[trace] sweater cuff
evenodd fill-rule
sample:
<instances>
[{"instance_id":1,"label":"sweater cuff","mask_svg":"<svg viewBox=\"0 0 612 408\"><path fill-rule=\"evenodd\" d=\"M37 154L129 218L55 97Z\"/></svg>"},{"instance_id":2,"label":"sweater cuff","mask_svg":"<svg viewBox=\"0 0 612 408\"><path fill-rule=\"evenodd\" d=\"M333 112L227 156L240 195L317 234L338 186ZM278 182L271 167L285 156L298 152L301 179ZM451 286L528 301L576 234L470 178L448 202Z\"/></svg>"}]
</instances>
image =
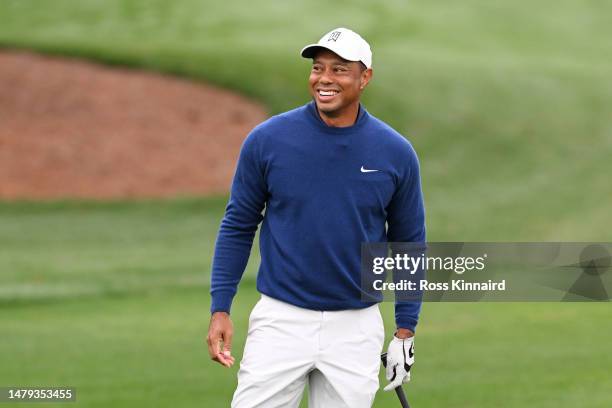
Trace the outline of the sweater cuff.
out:
<instances>
[{"instance_id":1,"label":"sweater cuff","mask_svg":"<svg viewBox=\"0 0 612 408\"><path fill-rule=\"evenodd\" d=\"M230 292L216 292L212 295L211 310L211 314L217 312L225 312L230 313L231 305L233 300L234 294Z\"/></svg>"},{"instance_id":2,"label":"sweater cuff","mask_svg":"<svg viewBox=\"0 0 612 408\"><path fill-rule=\"evenodd\" d=\"M396 318L396 322L397 328L402 328L411 330L414 333L416 333L416 327L417 323L416 321L412 319Z\"/></svg>"},{"instance_id":3,"label":"sweater cuff","mask_svg":"<svg viewBox=\"0 0 612 408\"><path fill-rule=\"evenodd\" d=\"M418 321L419 316L422 303L418 302L412 302L408 303L400 302L396 302L395 307L395 321L398 328L403 328L411 330L414 333L416 333L416 328Z\"/></svg>"}]
</instances>

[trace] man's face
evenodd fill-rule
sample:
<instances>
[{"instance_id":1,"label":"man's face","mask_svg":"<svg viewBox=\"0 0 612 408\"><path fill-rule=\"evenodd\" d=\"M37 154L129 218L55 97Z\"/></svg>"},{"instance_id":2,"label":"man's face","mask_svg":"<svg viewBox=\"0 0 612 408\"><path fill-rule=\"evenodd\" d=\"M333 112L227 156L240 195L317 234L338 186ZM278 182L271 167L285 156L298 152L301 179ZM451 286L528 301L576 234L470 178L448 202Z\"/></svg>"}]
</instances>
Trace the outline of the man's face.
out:
<instances>
[{"instance_id":1,"label":"man's face","mask_svg":"<svg viewBox=\"0 0 612 408\"><path fill-rule=\"evenodd\" d=\"M337 117L346 112L348 107L358 105L361 92L367 84L371 76L371 69L367 69L359 62L346 61L331 51L322 49L315 54L309 80L309 88L319 110L329 116Z\"/></svg>"}]
</instances>

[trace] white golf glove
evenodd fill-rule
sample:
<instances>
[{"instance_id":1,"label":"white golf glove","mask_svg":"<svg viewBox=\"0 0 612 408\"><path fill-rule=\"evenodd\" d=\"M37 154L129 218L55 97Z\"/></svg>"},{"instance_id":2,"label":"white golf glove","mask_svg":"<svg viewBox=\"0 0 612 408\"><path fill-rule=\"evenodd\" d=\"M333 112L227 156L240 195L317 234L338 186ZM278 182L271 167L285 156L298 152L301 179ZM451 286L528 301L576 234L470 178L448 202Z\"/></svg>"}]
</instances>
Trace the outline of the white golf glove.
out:
<instances>
[{"instance_id":1,"label":"white golf glove","mask_svg":"<svg viewBox=\"0 0 612 408\"><path fill-rule=\"evenodd\" d=\"M414 337L410 337L405 339L400 339L394 336L389 344L387 354L386 379L391 382L384 388L384 391L388 391L393 390L402 384L410 381L410 371L411 367L414 363Z\"/></svg>"}]
</instances>

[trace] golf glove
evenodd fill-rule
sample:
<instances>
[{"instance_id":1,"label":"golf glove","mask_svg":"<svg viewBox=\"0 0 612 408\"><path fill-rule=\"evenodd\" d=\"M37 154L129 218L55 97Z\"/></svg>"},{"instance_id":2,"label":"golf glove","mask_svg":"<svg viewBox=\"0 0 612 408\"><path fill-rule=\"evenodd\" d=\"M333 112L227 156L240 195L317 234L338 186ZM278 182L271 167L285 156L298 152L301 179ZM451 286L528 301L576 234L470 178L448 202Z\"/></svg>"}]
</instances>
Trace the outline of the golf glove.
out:
<instances>
[{"instance_id":1,"label":"golf glove","mask_svg":"<svg viewBox=\"0 0 612 408\"><path fill-rule=\"evenodd\" d=\"M407 383L410 379L410 370L414 362L414 337L400 339L394 336L389 344L387 354L386 379L390 382L384 389L384 391L388 391L393 390L403 383Z\"/></svg>"}]
</instances>

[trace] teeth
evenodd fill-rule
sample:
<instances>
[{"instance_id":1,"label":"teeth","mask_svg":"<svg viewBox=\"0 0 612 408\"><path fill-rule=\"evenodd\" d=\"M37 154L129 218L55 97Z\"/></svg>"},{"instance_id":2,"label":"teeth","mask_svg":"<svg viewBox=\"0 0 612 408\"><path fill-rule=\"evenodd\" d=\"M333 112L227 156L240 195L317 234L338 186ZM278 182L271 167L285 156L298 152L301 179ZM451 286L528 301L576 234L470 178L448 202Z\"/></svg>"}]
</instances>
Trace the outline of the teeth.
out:
<instances>
[{"instance_id":1,"label":"teeth","mask_svg":"<svg viewBox=\"0 0 612 408\"><path fill-rule=\"evenodd\" d=\"M337 94L339 92L335 91L327 91L319 90L319 94L322 96L332 96Z\"/></svg>"}]
</instances>

